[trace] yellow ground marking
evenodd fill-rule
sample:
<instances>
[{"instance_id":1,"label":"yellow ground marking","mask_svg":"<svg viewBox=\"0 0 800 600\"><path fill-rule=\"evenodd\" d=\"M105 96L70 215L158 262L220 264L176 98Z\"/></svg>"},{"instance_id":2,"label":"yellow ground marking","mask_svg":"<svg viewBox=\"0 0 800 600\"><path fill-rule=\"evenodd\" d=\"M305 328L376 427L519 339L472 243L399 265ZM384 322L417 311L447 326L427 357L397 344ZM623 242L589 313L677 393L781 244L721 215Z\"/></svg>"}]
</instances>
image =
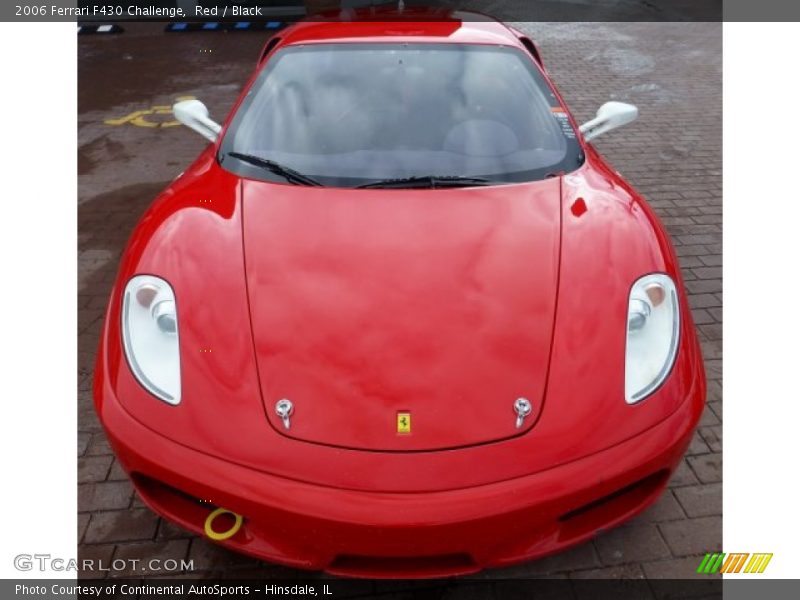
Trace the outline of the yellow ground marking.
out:
<instances>
[{"instance_id":1,"label":"yellow ground marking","mask_svg":"<svg viewBox=\"0 0 800 600\"><path fill-rule=\"evenodd\" d=\"M180 122L174 119L166 120L151 120L147 117L156 116L172 115L172 105L154 105L147 109L138 110L118 118L110 119L104 121L105 125L118 126L129 124L140 127L151 128L162 128L178 126ZM181 101L195 99L195 96L180 96L176 98L176 102Z\"/></svg>"}]
</instances>

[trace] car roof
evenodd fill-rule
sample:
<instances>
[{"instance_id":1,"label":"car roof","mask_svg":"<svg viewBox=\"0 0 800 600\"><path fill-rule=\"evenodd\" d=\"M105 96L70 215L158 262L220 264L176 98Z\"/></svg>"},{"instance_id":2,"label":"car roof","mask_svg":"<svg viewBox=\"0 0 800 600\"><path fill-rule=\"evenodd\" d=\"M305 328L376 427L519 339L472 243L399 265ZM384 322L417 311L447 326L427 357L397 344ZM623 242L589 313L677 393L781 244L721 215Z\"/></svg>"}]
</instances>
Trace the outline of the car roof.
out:
<instances>
[{"instance_id":1,"label":"car roof","mask_svg":"<svg viewBox=\"0 0 800 600\"><path fill-rule=\"evenodd\" d=\"M420 8L399 11L395 10L355 10L344 15L339 12L320 15L297 23L280 33L280 46L319 43L426 42L489 44L520 46L520 41L510 29L496 20L478 13Z\"/></svg>"}]
</instances>

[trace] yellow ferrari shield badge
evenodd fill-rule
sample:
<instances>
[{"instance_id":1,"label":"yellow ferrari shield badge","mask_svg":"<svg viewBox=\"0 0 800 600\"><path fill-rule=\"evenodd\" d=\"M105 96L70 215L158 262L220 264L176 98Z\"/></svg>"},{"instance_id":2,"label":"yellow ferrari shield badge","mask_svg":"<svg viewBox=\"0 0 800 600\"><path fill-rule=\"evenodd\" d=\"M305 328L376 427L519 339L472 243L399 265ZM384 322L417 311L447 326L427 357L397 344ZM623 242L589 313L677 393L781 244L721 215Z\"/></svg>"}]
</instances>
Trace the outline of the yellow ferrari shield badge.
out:
<instances>
[{"instance_id":1,"label":"yellow ferrari shield badge","mask_svg":"<svg viewBox=\"0 0 800 600\"><path fill-rule=\"evenodd\" d=\"M411 433L411 412L397 412L397 434L407 434Z\"/></svg>"}]
</instances>

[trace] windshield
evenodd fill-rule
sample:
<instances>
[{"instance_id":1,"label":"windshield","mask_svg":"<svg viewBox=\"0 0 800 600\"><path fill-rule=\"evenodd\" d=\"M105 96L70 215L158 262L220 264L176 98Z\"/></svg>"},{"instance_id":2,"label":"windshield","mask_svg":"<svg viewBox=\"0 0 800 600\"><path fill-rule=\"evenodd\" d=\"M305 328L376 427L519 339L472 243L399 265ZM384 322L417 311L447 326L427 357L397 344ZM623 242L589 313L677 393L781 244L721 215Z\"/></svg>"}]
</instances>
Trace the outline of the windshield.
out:
<instances>
[{"instance_id":1,"label":"windshield","mask_svg":"<svg viewBox=\"0 0 800 600\"><path fill-rule=\"evenodd\" d=\"M566 114L529 57L514 48L453 44L341 44L288 47L279 51L262 70L234 118L221 146L220 159L226 168L245 176L273 181L285 181L273 171L258 167L257 160L246 161L229 156L230 152L269 160L329 186L353 187L387 179L434 176L484 178L494 183L540 180L559 171L572 171L581 164L581 150Z\"/></svg>"}]
</instances>

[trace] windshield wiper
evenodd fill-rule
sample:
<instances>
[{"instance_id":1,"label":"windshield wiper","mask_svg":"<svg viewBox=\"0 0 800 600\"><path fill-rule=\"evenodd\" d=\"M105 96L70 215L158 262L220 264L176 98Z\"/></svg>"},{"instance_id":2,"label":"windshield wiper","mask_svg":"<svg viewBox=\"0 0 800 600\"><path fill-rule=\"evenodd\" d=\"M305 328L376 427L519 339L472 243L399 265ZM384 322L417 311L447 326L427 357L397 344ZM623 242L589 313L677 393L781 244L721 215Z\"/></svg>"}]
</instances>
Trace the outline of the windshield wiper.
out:
<instances>
[{"instance_id":1,"label":"windshield wiper","mask_svg":"<svg viewBox=\"0 0 800 600\"><path fill-rule=\"evenodd\" d=\"M392 178L374 181L369 183L357 186L359 188L432 188L465 187L489 185L491 180L481 177L434 175L427 175L423 176L415 176L403 178Z\"/></svg>"},{"instance_id":2,"label":"windshield wiper","mask_svg":"<svg viewBox=\"0 0 800 600\"><path fill-rule=\"evenodd\" d=\"M227 155L248 163L262 168L283 177L291 183L312 186L321 186L322 184L314 179L277 162L254 155L247 154L236 152L228 152Z\"/></svg>"}]
</instances>

